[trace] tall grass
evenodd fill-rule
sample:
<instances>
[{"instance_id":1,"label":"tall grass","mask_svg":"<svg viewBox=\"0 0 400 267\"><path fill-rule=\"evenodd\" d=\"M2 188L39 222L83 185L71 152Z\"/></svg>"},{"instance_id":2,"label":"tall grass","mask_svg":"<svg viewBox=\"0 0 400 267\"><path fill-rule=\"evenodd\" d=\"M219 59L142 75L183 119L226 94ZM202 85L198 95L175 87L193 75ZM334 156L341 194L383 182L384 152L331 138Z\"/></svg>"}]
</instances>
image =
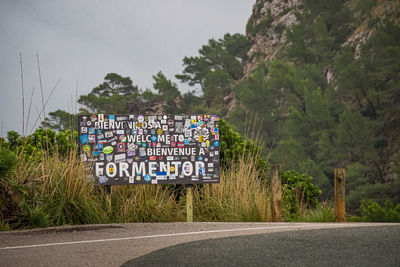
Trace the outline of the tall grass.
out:
<instances>
[{"instance_id":1,"label":"tall grass","mask_svg":"<svg viewBox=\"0 0 400 267\"><path fill-rule=\"evenodd\" d=\"M194 215L196 220L203 221L249 221L253 222L258 221L270 221L271 219L269 187L265 185L265 180L259 179L262 175L261 170L257 169L257 159L258 155L251 154L246 156L242 156L236 164L232 164L230 168L221 171L220 184L210 184L195 187L194 194Z\"/></svg>"},{"instance_id":2,"label":"tall grass","mask_svg":"<svg viewBox=\"0 0 400 267\"><path fill-rule=\"evenodd\" d=\"M333 222L335 221L335 217L334 204L332 201L325 201L323 202L318 204L315 208L311 209L307 209L306 207L300 207L299 210L299 216L297 220L299 221L306 222Z\"/></svg>"},{"instance_id":3,"label":"tall grass","mask_svg":"<svg viewBox=\"0 0 400 267\"><path fill-rule=\"evenodd\" d=\"M160 222L183 221L185 217L179 205L175 200L175 197L171 189L165 185L135 185L133 186L125 185L123 186L115 186L112 188L111 199L111 206L110 215L113 222Z\"/></svg>"},{"instance_id":4,"label":"tall grass","mask_svg":"<svg viewBox=\"0 0 400 267\"><path fill-rule=\"evenodd\" d=\"M15 185L15 189L12 193L13 198L18 207L10 212L1 214L1 228L6 229L10 228L14 229L51 226L69 224L90 224L105 223L185 221L185 215L183 191L178 201L172 186L153 185L114 186L109 197L103 188L87 178L90 171L77 156L77 148L73 148L65 157L52 149L44 150L36 156L25 156L22 152L17 159L18 164L14 170L7 176L6 183ZM220 184L196 186L194 192L194 215L196 221L270 221L269 193L268 188L259 178L263 175L257 168L257 155L252 155L243 156L230 167L221 172ZM3 199L9 202L11 199Z\"/></svg>"},{"instance_id":5,"label":"tall grass","mask_svg":"<svg viewBox=\"0 0 400 267\"><path fill-rule=\"evenodd\" d=\"M21 209L18 217L23 218L18 222L23 225L41 226L71 224L79 224L109 222L109 217L102 207L103 203L99 197L101 190L92 182L87 179L87 172L84 165L76 156L76 147L69 152L67 156L63 156L57 153L51 154L46 149L38 157L28 157L21 155L19 159L19 165L16 169L11 179L22 186L23 197L20 204ZM39 218L43 218L42 222Z\"/></svg>"}]
</instances>

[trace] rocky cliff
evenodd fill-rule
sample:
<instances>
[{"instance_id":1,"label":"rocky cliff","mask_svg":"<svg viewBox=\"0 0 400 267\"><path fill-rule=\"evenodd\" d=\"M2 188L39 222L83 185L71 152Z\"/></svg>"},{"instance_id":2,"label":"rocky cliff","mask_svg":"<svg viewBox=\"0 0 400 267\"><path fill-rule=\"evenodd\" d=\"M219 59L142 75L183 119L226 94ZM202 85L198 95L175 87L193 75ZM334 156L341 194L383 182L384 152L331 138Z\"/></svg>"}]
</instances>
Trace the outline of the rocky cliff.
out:
<instances>
[{"instance_id":1,"label":"rocky cliff","mask_svg":"<svg viewBox=\"0 0 400 267\"><path fill-rule=\"evenodd\" d=\"M257 0L253 7L253 12L246 26L246 36L252 43L248 53L248 60L244 65L245 76L249 75L261 61L268 62L275 57L281 48L287 44L286 31L291 29L291 27L297 23L296 13L309 12L303 9L303 0ZM350 44L355 48L355 58L359 56L361 46L374 34L376 26L381 22L387 19L398 23L400 19L400 1L394 0L379 0L373 1L369 0L351 0L346 2L348 9L356 19L352 24L352 31L342 45L343 46ZM332 70L327 69L327 78L328 82L333 82L333 76ZM368 9L368 11L360 10L362 8Z\"/></svg>"},{"instance_id":2,"label":"rocky cliff","mask_svg":"<svg viewBox=\"0 0 400 267\"><path fill-rule=\"evenodd\" d=\"M246 26L246 37L253 43L249 50L248 55L249 60L245 65L245 75L248 76L257 65L260 60L269 61L274 58L274 57L279 50L286 42L286 33L285 29L289 28L297 22L295 13L301 11L301 0L286 0L288 1L276 0L269 1L261 0L257 0L253 7L253 12Z\"/></svg>"}]
</instances>

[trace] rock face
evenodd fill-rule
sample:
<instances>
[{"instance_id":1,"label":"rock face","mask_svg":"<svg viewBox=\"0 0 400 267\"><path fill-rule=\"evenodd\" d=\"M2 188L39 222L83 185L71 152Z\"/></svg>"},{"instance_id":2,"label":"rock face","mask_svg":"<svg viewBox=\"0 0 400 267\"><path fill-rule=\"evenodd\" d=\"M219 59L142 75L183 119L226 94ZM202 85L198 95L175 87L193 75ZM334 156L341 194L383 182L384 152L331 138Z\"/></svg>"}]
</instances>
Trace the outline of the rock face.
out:
<instances>
[{"instance_id":1,"label":"rock face","mask_svg":"<svg viewBox=\"0 0 400 267\"><path fill-rule=\"evenodd\" d=\"M290 28L298 22L295 15L296 12L303 12L302 8L303 4L302 0L257 0L253 7L253 11L251 16L248 21L246 28L246 37L253 43L248 53L248 60L245 64L244 71L246 77L255 69L260 61L268 62L275 57L281 47L285 45L287 40L285 28ZM352 32L341 46L352 45L355 49L355 58L359 57L361 46L372 37L378 24L387 19L399 24L400 18L400 1L396 0L377 0L369 12L368 16L363 17L356 21ZM357 8L359 0L349 0L346 4L350 11L355 14L360 11ZM327 79L329 83L334 83L334 74L332 69L328 68L326 72Z\"/></svg>"},{"instance_id":2,"label":"rock face","mask_svg":"<svg viewBox=\"0 0 400 267\"><path fill-rule=\"evenodd\" d=\"M269 61L274 58L277 52L286 41L286 33L285 28L289 28L297 23L295 12L299 11L302 3L301 0L289 0L285 1L281 0L257 0L253 7L253 12L246 27L246 36L253 44L248 53L249 60L245 65L244 71L246 76L250 74L260 60Z\"/></svg>"},{"instance_id":3,"label":"rock face","mask_svg":"<svg viewBox=\"0 0 400 267\"><path fill-rule=\"evenodd\" d=\"M398 23L400 19L400 2L395 0L381 0L376 3L374 8L370 12L370 16L361 21L343 45L351 45L355 47L355 59L359 58L362 45L368 41L373 35L375 31L375 28L370 26L371 24L378 23L378 21L382 21L388 19L395 23Z\"/></svg>"}]
</instances>

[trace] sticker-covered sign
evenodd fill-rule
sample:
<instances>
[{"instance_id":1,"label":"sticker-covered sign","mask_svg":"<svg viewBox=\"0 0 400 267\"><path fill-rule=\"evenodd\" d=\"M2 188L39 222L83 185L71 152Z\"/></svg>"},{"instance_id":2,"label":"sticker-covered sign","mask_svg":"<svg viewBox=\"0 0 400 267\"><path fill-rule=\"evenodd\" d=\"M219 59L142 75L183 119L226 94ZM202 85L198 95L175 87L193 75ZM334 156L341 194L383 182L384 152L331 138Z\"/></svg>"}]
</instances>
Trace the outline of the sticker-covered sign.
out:
<instances>
[{"instance_id":1,"label":"sticker-covered sign","mask_svg":"<svg viewBox=\"0 0 400 267\"><path fill-rule=\"evenodd\" d=\"M92 167L95 180L104 185L144 184L186 184L219 183L220 170L219 165L219 118L215 115L200 115L196 116L190 115L113 115L100 114L96 115L85 115L79 116L79 126L80 154L82 159Z\"/></svg>"}]
</instances>

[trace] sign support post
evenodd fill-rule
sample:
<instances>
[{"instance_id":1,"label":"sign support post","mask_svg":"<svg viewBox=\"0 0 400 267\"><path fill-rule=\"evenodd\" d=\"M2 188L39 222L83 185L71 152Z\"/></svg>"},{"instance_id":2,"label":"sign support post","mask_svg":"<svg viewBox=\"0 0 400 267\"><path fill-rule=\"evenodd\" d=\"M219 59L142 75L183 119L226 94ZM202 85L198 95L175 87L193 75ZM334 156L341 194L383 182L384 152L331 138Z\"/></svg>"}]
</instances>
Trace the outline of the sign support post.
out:
<instances>
[{"instance_id":1,"label":"sign support post","mask_svg":"<svg viewBox=\"0 0 400 267\"><path fill-rule=\"evenodd\" d=\"M186 187L186 221L189 222L193 222L193 185L191 184L187 184Z\"/></svg>"},{"instance_id":2,"label":"sign support post","mask_svg":"<svg viewBox=\"0 0 400 267\"><path fill-rule=\"evenodd\" d=\"M109 212L113 211L112 210L111 194L112 188L111 190L111 185L105 185L106 193L108 208Z\"/></svg>"}]
</instances>

